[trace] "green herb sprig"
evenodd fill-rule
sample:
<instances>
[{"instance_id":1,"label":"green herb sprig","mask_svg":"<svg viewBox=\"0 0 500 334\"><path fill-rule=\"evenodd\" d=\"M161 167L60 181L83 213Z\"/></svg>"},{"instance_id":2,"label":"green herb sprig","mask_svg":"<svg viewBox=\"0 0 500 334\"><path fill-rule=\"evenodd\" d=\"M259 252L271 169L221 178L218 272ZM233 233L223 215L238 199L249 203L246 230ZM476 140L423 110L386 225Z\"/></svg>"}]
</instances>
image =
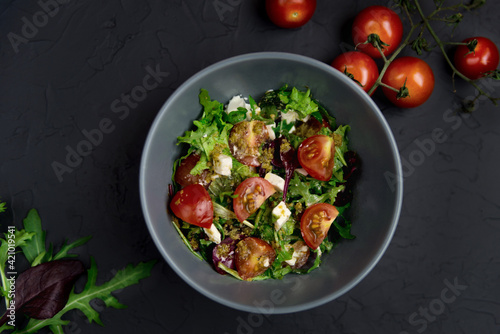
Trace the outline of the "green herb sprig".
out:
<instances>
[{"instance_id":1,"label":"green herb sprig","mask_svg":"<svg viewBox=\"0 0 500 334\"><path fill-rule=\"evenodd\" d=\"M16 327L11 326L5 319L7 311L2 319L4 323L0 327L0 333L22 334L35 333L41 329L47 327L54 333L64 333L64 326L68 325L69 321L62 318L69 312L76 309L81 311L86 316L90 323L94 322L103 325L98 312L90 305L91 301L98 299L102 300L106 306L121 309L126 307L117 300L113 293L132 285L149 276L156 261L142 262L134 266L130 264L120 271L110 280L100 285L96 285L97 279L97 266L93 257L91 257L91 265L87 272L87 283L81 292L76 293L73 286L74 282L83 271L83 265L79 260L73 259L78 255L69 253L73 249L82 245L90 240L90 236L81 238L68 244L66 240L55 254L53 244L46 247L46 232L42 228L40 216L36 210L32 208L23 222L23 229L10 229L9 234L0 239L0 264L1 292L7 309L12 302L21 302L22 306L16 309ZM26 259L31 267L19 275L16 280L16 296L12 301L8 293L11 287L11 283L6 274L6 269L10 253L8 247L15 244L16 256L21 253ZM40 303L39 299L56 295L59 299L52 303ZM23 328L18 327L23 312L28 320ZM3 201L0 205L0 212L5 211L5 204ZM21 307L29 305L29 314ZM63 276L69 277L64 281L59 277ZM36 284L24 284L29 281L38 283ZM13 236L14 242L8 243ZM39 275L45 271L46 275ZM82 270L76 269L81 266Z\"/></svg>"}]
</instances>

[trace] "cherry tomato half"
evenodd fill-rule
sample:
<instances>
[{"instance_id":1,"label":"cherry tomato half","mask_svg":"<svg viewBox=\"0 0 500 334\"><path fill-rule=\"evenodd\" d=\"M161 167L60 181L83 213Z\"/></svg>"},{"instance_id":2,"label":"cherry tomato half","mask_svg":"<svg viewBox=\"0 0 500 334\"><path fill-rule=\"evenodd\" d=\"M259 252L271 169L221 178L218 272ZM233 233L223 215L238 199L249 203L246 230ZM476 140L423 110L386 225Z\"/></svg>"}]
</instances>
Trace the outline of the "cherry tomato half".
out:
<instances>
[{"instance_id":1,"label":"cherry tomato half","mask_svg":"<svg viewBox=\"0 0 500 334\"><path fill-rule=\"evenodd\" d=\"M175 194L170 203L170 208L176 216L187 223L206 228L210 228L212 224L214 214L212 201L207 190L201 184L193 184L185 187Z\"/></svg>"},{"instance_id":2,"label":"cherry tomato half","mask_svg":"<svg viewBox=\"0 0 500 334\"><path fill-rule=\"evenodd\" d=\"M334 164L335 145L333 138L325 135L314 135L304 140L300 145L298 149L298 159L301 166L314 178L321 181L328 181L332 177Z\"/></svg>"},{"instance_id":3,"label":"cherry tomato half","mask_svg":"<svg viewBox=\"0 0 500 334\"><path fill-rule=\"evenodd\" d=\"M458 71L459 71L471 80L475 80L481 78L486 72L495 70L499 63L499 52L497 47L490 39L483 37L472 37L474 38L469 38L463 41L463 44L475 39L478 41L474 52L470 53L468 48L464 45L457 46L454 56L454 64Z\"/></svg>"},{"instance_id":4,"label":"cherry tomato half","mask_svg":"<svg viewBox=\"0 0 500 334\"><path fill-rule=\"evenodd\" d=\"M241 222L248 218L253 213L263 204L266 199L276 192L275 188L270 182L263 178L257 177L250 177L252 178L245 179L236 189L234 194L238 196L233 199L233 208L237 218Z\"/></svg>"},{"instance_id":5,"label":"cherry tomato half","mask_svg":"<svg viewBox=\"0 0 500 334\"><path fill-rule=\"evenodd\" d=\"M209 182L207 181L208 169L204 170L199 174L195 175L190 174L191 171L196 165L200 159L200 157L198 154L192 153L181 161L179 165L176 169L174 177L174 181L180 185L181 187L185 187L189 185L198 183L204 185L202 186L207 186Z\"/></svg>"},{"instance_id":6,"label":"cherry tomato half","mask_svg":"<svg viewBox=\"0 0 500 334\"><path fill-rule=\"evenodd\" d=\"M246 165L257 167L261 164L258 159L259 153L259 148L265 141L269 139L269 135L265 122L253 120L254 121L243 121L235 124L231 130L229 138L229 145L232 155L240 162Z\"/></svg>"},{"instance_id":7,"label":"cherry tomato half","mask_svg":"<svg viewBox=\"0 0 500 334\"><path fill-rule=\"evenodd\" d=\"M396 50L402 39L403 33L403 26L401 20L397 14L389 8L382 6L370 6L358 13L354 20L352 28L352 37L356 48L374 58L380 58L382 57L378 49L369 43L367 44L358 44L365 42L370 34L377 34L382 42L389 44L382 47L385 57Z\"/></svg>"},{"instance_id":8,"label":"cherry tomato half","mask_svg":"<svg viewBox=\"0 0 500 334\"><path fill-rule=\"evenodd\" d=\"M304 240L309 247L316 250L327 235L331 225L338 215L339 213L335 206L325 203L317 203L307 208L304 212L301 219L301 233Z\"/></svg>"},{"instance_id":9,"label":"cherry tomato half","mask_svg":"<svg viewBox=\"0 0 500 334\"><path fill-rule=\"evenodd\" d=\"M411 108L416 107L424 103L431 95L433 91L435 82L433 71L425 61L415 57L403 57L395 59L389 66L381 82L398 89L404 85L408 88L409 96L397 99L397 92L391 90L385 87L382 88L385 95L394 105L403 108Z\"/></svg>"},{"instance_id":10,"label":"cherry tomato half","mask_svg":"<svg viewBox=\"0 0 500 334\"><path fill-rule=\"evenodd\" d=\"M352 79L358 83L362 87L365 92L369 91L375 83L379 75L378 67L374 60L366 54L361 52L351 51L342 54L335 58L331 65L333 67L349 76L352 75Z\"/></svg>"},{"instance_id":11,"label":"cherry tomato half","mask_svg":"<svg viewBox=\"0 0 500 334\"><path fill-rule=\"evenodd\" d=\"M316 0L266 0L266 9L268 16L273 23L282 28L295 28L305 25L312 17L316 8Z\"/></svg>"},{"instance_id":12,"label":"cherry tomato half","mask_svg":"<svg viewBox=\"0 0 500 334\"><path fill-rule=\"evenodd\" d=\"M272 246L263 240L255 237L247 237L237 243L235 252L236 268L240 277L244 280L248 280L265 272L272 264L276 258L276 254Z\"/></svg>"}]
</instances>

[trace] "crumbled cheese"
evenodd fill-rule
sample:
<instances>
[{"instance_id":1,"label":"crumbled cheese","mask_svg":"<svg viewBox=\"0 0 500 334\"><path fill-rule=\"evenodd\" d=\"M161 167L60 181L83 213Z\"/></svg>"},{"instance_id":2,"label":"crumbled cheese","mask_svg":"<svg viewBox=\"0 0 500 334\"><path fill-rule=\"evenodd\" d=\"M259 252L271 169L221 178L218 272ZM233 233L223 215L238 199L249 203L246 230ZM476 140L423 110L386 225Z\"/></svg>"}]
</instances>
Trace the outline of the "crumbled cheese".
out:
<instances>
[{"instance_id":1,"label":"crumbled cheese","mask_svg":"<svg viewBox=\"0 0 500 334\"><path fill-rule=\"evenodd\" d=\"M215 158L213 162L214 164L214 169L216 173L222 175L226 176L230 176L231 175L232 163L232 158L229 156L222 154L218 154Z\"/></svg>"},{"instance_id":2,"label":"crumbled cheese","mask_svg":"<svg viewBox=\"0 0 500 334\"><path fill-rule=\"evenodd\" d=\"M238 110L239 107L245 108L247 111L246 116L246 120L249 121L252 119L252 109L250 104L241 95L237 95L232 97L228 104L226 108L226 113L230 114L230 112ZM256 107L255 112L257 115L261 113L261 109L260 107Z\"/></svg>"},{"instance_id":3,"label":"crumbled cheese","mask_svg":"<svg viewBox=\"0 0 500 334\"><path fill-rule=\"evenodd\" d=\"M276 138L275 132L274 132L273 128L275 127L275 123L274 123L270 125L266 125L267 130L269 135L269 139L271 140L275 140Z\"/></svg>"},{"instance_id":4,"label":"crumbled cheese","mask_svg":"<svg viewBox=\"0 0 500 334\"><path fill-rule=\"evenodd\" d=\"M265 179L271 183L277 191L283 192L284 190L285 180L279 176L270 172L269 172L265 175Z\"/></svg>"},{"instance_id":5,"label":"crumbled cheese","mask_svg":"<svg viewBox=\"0 0 500 334\"><path fill-rule=\"evenodd\" d=\"M289 124L294 123L297 119L298 121L299 117L298 113L292 110L288 110L285 114L285 112L281 112L281 116L282 120L284 120Z\"/></svg>"},{"instance_id":6,"label":"crumbled cheese","mask_svg":"<svg viewBox=\"0 0 500 334\"><path fill-rule=\"evenodd\" d=\"M294 125L290 128L289 133L291 133L295 132L296 128L295 129L295 125Z\"/></svg>"},{"instance_id":7,"label":"crumbled cheese","mask_svg":"<svg viewBox=\"0 0 500 334\"><path fill-rule=\"evenodd\" d=\"M303 168L298 168L294 170L301 174L305 176L309 175L308 174L308 172Z\"/></svg>"},{"instance_id":8,"label":"crumbled cheese","mask_svg":"<svg viewBox=\"0 0 500 334\"><path fill-rule=\"evenodd\" d=\"M291 216L291 212L287 207L284 201L281 201L272 211L272 215L276 217L277 219L275 223L275 230L278 231L289 218Z\"/></svg>"},{"instance_id":9,"label":"crumbled cheese","mask_svg":"<svg viewBox=\"0 0 500 334\"><path fill-rule=\"evenodd\" d=\"M241 95L235 95L237 96L233 96L229 102L226 108L226 112L229 114L230 112L238 110L239 107L246 108L244 109L251 110L250 106Z\"/></svg>"},{"instance_id":10,"label":"crumbled cheese","mask_svg":"<svg viewBox=\"0 0 500 334\"><path fill-rule=\"evenodd\" d=\"M209 239L215 243L218 244L221 242L221 234L216 227L215 224L212 224L210 228L204 228L204 230Z\"/></svg>"},{"instance_id":11,"label":"crumbled cheese","mask_svg":"<svg viewBox=\"0 0 500 334\"><path fill-rule=\"evenodd\" d=\"M288 260L284 261L291 266L294 266L296 262L300 257L304 256L305 252L306 254L308 250L308 246L304 244L301 248L297 249L294 249L294 251L292 255L292 259Z\"/></svg>"}]
</instances>

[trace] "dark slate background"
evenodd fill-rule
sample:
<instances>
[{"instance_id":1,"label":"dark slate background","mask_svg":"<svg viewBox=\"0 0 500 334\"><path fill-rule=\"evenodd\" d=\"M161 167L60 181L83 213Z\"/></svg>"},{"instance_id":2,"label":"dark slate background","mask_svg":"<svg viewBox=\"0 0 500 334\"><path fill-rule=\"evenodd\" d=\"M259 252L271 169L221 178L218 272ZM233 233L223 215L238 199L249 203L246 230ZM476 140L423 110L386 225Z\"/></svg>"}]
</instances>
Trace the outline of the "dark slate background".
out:
<instances>
[{"instance_id":1,"label":"dark slate background","mask_svg":"<svg viewBox=\"0 0 500 334\"><path fill-rule=\"evenodd\" d=\"M124 310L105 309L98 304L105 327L89 323L77 312L70 314L66 333L395 333L500 333L500 241L500 202L498 172L500 149L500 109L484 99L471 115L457 113L460 101L474 93L471 87L458 79L456 83L457 93L452 92L451 74L438 49L422 57L434 68L436 87L429 101L421 107L404 111L389 105L379 91L374 98L393 130L404 165L404 202L398 229L384 257L371 273L349 293L321 307L295 314L265 316L236 311L209 300L185 284L161 258L147 231L139 203L138 176L142 148L151 123L163 103L182 82L206 66L234 55L258 51L284 51L305 55L329 63L341 52L352 48L349 32L353 17L358 11L371 4L387 5L387 1L343 1L319 0L314 19L301 29L286 30L275 27L266 17L262 0L108 0L68 0L56 10L48 6L51 16L39 15L43 5L33 0L1 0L0 5L0 197L8 203L9 212L1 217L2 229L13 220L19 226L29 208L38 208L49 241L57 244L91 234L94 238L77 252L88 266L90 254L95 257L99 268L99 282L105 282L128 263L159 259L151 277L116 294L120 301L129 307ZM438 33L446 40L461 40L469 36L484 35L500 45L498 18L500 2L488 1L486 7L468 14L456 30L438 26ZM68 147L75 149L85 137L82 132L96 129L104 118L114 126L91 152L58 179L52 167L54 162L64 163ZM162 76L158 86L127 106L126 97L142 84L148 70L158 68L169 75ZM9 33L28 37L15 47L8 40ZM439 142L431 140L434 129L443 129L446 139ZM488 83L485 89L500 97L499 84ZM35 16L40 27L35 31L23 28ZM427 12L432 8L432 1L423 0Z\"/></svg>"}]
</instances>

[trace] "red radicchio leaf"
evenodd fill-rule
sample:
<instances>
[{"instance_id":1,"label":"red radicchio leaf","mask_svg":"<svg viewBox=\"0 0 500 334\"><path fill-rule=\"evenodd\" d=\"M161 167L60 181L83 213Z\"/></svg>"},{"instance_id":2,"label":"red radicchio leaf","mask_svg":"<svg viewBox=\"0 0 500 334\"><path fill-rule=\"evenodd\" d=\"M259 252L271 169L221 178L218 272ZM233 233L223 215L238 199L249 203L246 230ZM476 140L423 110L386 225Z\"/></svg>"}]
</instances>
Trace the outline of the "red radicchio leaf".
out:
<instances>
[{"instance_id":1,"label":"red radicchio leaf","mask_svg":"<svg viewBox=\"0 0 500 334\"><path fill-rule=\"evenodd\" d=\"M16 280L15 309L16 312L23 313L28 316L35 319L46 319L51 318L64 308L68 300L71 291L76 280L85 270L84 266L80 260L57 260L55 261L47 262L28 269L19 275ZM8 318L8 312L6 312L0 320L0 326L7 322Z\"/></svg>"},{"instance_id":2,"label":"red radicchio leaf","mask_svg":"<svg viewBox=\"0 0 500 334\"><path fill-rule=\"evenodd\" d=\"M295 169L300 167L298 159L296 150L292 147L285 151L281 151L281 146L283 141L283 137L279 137L273 142L274 150L274 154L272 162L276 167L281 167L285 169L285 181L283 193L283 201L285 201L289 184L293 175Z\"/></svg>"}]
</instances>

